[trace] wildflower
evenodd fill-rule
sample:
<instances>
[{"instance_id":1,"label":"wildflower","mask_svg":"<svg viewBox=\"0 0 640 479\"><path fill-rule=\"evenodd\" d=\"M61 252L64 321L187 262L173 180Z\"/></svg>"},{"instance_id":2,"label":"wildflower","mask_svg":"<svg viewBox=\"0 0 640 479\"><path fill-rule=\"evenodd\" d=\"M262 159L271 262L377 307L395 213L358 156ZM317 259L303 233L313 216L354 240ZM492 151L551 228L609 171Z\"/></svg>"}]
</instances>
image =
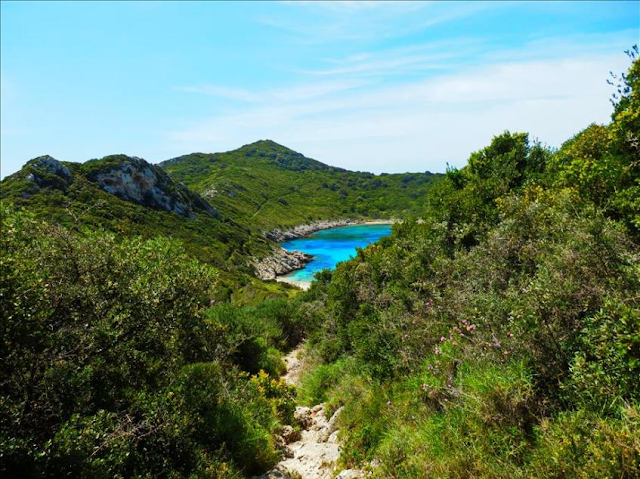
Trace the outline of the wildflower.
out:
<instances>
[{"instance_id":1,"label":"wildflower","mask_svg":"<svg viewBox=\"0 0 640 479\"><path fill-rule=\"evenodd\" d=\"M433 371L434 369L433 365L429 364L427 367L428 370Z\"/></svg>"},{"instance_id":2,"label":"wildflower","mask_svg":"<svg viewBox=\"0 0 640 479\"><path fill-rule=\"evenodd\" d=\"M436 346L434 352L437 355L441 355L442 353L438 346Z\"/></svg>"},{"instance_id":3,"label":"wildflower","mask_svg":"<svg viewBox=\"0 0 640 479\"><path fill-rule=\"evenodd\" d=\"M513 335L511 331L508 331L507 333L507 337L511 338Z\"/></svg>"},{"instance_id":4,"label":"wildflower","mask_svg":"<svg viewBox=\"0 0 640 479\"><path fill-rule=\"evenodd\" d=\"M425 307L428 308L429 308L431 304L430 301L426 301L425 303Z\"/></svg>"},{"instance_id":5,"label":"wildflower","mask_svg":"<svg viewBox=\"0 0 640 479\"><path fill-rule=\"evenodd\" d=\"M440 337L440 342L443 342L447 339L443 336Z\"/></svg>"},{"instance_id":6,"label":"wildflower","mask_svg":"<svg viewBox=\"0 0 640 479\"><path fill-rule=\"evenodd\" d=\"M436 391L434 390L430 390L428 394L430 398L431 397L434 397L436 393Z\"/></svg>"},{"instance_id":7,"label":"wildflower","mask_svg":"<svg viewBox=\"0 0 640 479\"><path fill-rule=\"evenodd\" d=\"M463 319L462 322L462 324L467 325L468 323L469 322L465 319Z\"/></svg>"},{"instance_id":8,"label":"wildflower","mask_svg":"<svg viewBox=\"0 0 640 479\"><path fill-rule=\"evenodd\" d=\"M471 324L466 327L467 331L472 331L476 329L476 325L475 324Z\"/></svg>"},{"instance_id":9,"label":"wildflower","mask_svg":"<svg viewBox=\"0 0 640 479\"><path fill-rule=\"evenodd\" d=\"M388 407L389 406L393 403L389 400L387 402Z\"/></svg>"},{"instance_id":10,"label":"wildflower","mask_svg":"<svg viewBox=\"0 0 640 479\"><path fill-rule=\"evenodd\" d=\"M498 340L495 340L493 345L495 346L493 347L500 348L501 344Z\"/></svg>"},{"instance_id":11,"label":"wildflower","mask_svg":"<svg viewBox=\"0 0 640 479\"><path fill-rule=\"evenodd\" d=\"M428 384L424 383L422 385L422 390L424 391L428 388Z\"/></svg>"}]
</instances>

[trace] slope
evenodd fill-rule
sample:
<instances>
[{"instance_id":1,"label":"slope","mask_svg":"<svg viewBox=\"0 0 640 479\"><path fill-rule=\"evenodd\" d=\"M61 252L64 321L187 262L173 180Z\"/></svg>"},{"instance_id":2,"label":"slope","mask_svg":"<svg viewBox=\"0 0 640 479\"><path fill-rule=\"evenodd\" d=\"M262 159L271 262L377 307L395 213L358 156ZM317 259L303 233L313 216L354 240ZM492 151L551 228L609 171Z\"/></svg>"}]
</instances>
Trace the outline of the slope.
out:
<instances>
[{"instance_id":1,"label":"slope","mask_svg":"<svg viewBox=\"0 0 640 479\"><path fill-rule=\"evenodd\" d=\"M269 140L262 140L228 152L212 154L194 153L163 162L159 165L174 179L183 183L213 203L223 216L231 217L240 224L255 230L268 230L278 227L288 227L321 219L356 218L399 218L421 213L426 195L433 181L441 175L428 173L383 174L379 175L363 172L354 172L326 165Z\"/></svg>"},{"instance_id":2,"label":"slope","mask_svg":"<svg viewBox=\"0 0 640 479\"><path fill-rule=\"evenodd\" d=\"M189 254L222 270L230 290L254 281L251 263L253 257L267 255L271 250L272 244L260 235L238 225L231 219L220 214L209 202L173 180L160 168L141 159L122 155L114 155L80 164L58 161L46 155L30 161L18 172L6 178L1 184L1 197L47 221L76 229L106 229L121 235L148 238L160 236L170 237L181 241Z\"/></svg>"}]
</instances>

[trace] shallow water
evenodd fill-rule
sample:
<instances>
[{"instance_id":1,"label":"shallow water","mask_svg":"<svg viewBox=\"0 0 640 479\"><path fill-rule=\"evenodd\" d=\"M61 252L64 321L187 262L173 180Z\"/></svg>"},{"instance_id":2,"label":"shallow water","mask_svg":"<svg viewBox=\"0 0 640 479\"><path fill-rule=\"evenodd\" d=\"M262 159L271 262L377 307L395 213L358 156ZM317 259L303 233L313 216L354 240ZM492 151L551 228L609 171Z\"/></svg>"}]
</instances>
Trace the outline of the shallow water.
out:
<instances>
[{"instance_id":1,"label":"shallow water","mask_svg":"<svg viewBox=\"0 0 640 479\"><path fill-rule=\"evenodd\" d=\"M297 250L313 255L314 259L303 269L295 271L283 277L289 280L302 283L310 283L315 273L324 269L332 269L339 263L355 256L357 247L364 247L391 233L391 224L376 224L374 225L357 225L334 228L319 231L310 236L281 243L282 247L290 251Z\"/></svg>"}]
</instances>

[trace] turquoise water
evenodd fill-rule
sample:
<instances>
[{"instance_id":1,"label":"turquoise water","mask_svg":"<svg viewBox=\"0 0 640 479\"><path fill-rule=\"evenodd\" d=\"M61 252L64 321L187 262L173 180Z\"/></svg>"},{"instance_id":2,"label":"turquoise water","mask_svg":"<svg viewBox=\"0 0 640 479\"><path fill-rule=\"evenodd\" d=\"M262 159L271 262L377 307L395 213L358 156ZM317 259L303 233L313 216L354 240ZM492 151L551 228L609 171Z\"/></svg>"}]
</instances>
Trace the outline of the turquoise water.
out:
<instances>
[{"instance_id":1,"label":"turquoise water","mask_svg":"<svg viewBox=\"0 0 640 479\"><path fill-rule=\"evenodd\" d=\"M287 250L296 250L313 255L314 259L303 269L294 271L285 277L300 282L311 282L315 273L327 268L332 269L339 263L355 256L357 247L364 247L391 233L391 224L377 224L375 225L358 225L327 229L317 232L310 236L281 243L282 247Z\"/></svg>"}]
</instances>

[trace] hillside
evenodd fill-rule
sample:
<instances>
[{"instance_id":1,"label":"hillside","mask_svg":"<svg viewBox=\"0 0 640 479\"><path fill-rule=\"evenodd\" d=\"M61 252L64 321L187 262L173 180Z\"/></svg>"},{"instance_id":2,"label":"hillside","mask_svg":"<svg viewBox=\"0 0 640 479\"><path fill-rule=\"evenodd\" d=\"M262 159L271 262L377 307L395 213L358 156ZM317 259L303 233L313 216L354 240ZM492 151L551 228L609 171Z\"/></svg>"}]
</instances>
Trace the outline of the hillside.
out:
<instances>
[{"instance_id":1,"label":"hillside","mask_svg":"<svg viewBox=\"0 0 640 479\"><path fill-rule=\"evenodd\" d=\"M325 415L341 411L337 424L343 443L341 466L378 477L596 478L640 476L640 186L640 61L635 60L625 79L625 97L614 97L615 108L610 125L590 125L554 151L529 140L529 134L508 132L495 136L489 145L471 154L466 167L450 171L430 192L424 221L399 224L393 234L322 276L305 294L308 359L316 362L297 389L304 405L323 403Z\"/></svg>"},{"instance_id":2,"label":"hillside","mask_svg":"<svg viewBox=\"0 0 640 479\"><path fill-rule=\"evenodd\" d=\"M231 219L220 214L214 206L199 195L173 180L160 168L141 159L122 155L114 155L80 164L58 161L48 156L40 157L30 161L18 172L4 179L1 185L2 200L8 200L39 218L77 230L85 228L108 230L123 236L150 238L162 236L180 240L190 255L223 271L222 280L230 286L222 292L223 296L229 295L243 285L252 284L254 288L261 289L263 284L253 280L252 258L269 254L274 244L260 235L240 226ZM272 286L278 290L281 286Z\"/></svg>"},{"instance_id":3,"label":"hillside","mask_svg":"<svg viewBox=\"0 0 640 479\"><path fill-rule=\"evenodd\" d=\"M0 473L7 477L146 477L295 478L298 470L313 478L343 477L632 478L640 477L640 114L640 62L635 60L625 78L625 95L616 101L610 125L591 124L554 151L530 139L527 133L501 132L485 147L470 154L467 165L430 185L431 175L392 175L394 182L364 187L388 178L336 170L267 141L218 155L190 155L158 167L121 154L79 165L41 156L2 182L2 232L0 239L0 390ZM250 277L252 256L273 246L258 230L335 214L377 197L388 200L387 214L422 210L421 217L394 225L392 235L357 252L356 257L318 275L307 292L285 289L274 299L277 286ZM342 203L324 189L314 196L304 183L348 184L361 195L345 194ZM411 198L413 181L429 192L402 208L398 198ZM298 185L281 204L267 188L287 192L287 180ZM251 288L250 301L226 301ZM263 204L252 202L257 190L266 193Z\"/></svg>"},{"instance_id":4,"label":"hillside","mask_svg":"<svg viewBox=\"0 0 640 479\"><path fill-rule=\"evenodd\" d=\"M326 165L269 140L262 140L229 152L212 154L194 153L163 162L159 165L173 178L199 193L216 207L223 216L232 218L243 226L264 231L280 227L289 227L322 219L353 218L401 218L419 214L423 211L425 199L432 182L442 175L429 173L377 174L354 172Z\"/></svg>"}]
</instances>

